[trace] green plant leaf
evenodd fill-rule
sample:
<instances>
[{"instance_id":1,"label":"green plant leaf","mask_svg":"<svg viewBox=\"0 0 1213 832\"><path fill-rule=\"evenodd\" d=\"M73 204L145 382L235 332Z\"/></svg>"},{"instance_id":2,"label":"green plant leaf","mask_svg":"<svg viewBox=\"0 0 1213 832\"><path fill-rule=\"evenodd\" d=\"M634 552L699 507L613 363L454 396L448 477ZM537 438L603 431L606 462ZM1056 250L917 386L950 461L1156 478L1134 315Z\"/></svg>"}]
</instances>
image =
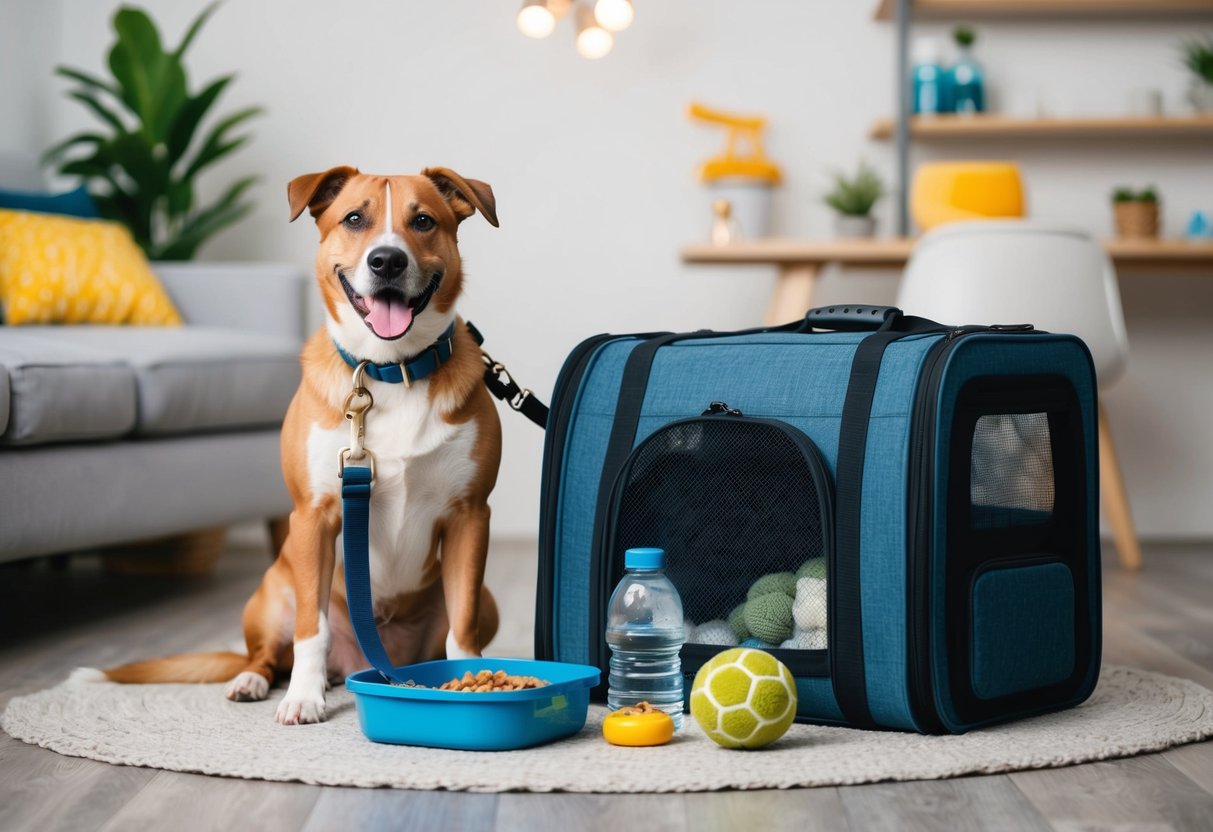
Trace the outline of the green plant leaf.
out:
<instances>
[{"instance_id":1,"label":"green plant leaf","mask_svg":"<svg viewBox=\"0 0 1213 832\"><path fill-rule=\"evenodd\" d=\"M245 136L228 141L225 136L229 130L248 119L264 111L259 107L249 107L222 120L213 127L184 174L184 178L191 178L213 163L245 143L249 137Z\"/></svg>"},{"instance_id":2,"label":"green plant leaf","mask_svg":"<svg viewBox=\"0 0 1213 832\"><path fill-rule=\"evenodd\" d=\"M169 133L167 148L170 166L176 164L185 153L201 121L228 84L234 79L235 75L227 75L212 81L200 94L188 98L178 112Z\"/></svg>"},{"instance_id":3,"label":"green plant leaf","mask_svg":"<svg viewBox=\"0 0 1213 832\"><path fill-rule=\"evenodd\" d=\"M254 175L237 180L214 204L189 219L178 236L166 245L159 253L159 258L172 260L192 258L198 247L211 236L245 216L252 208L251 203L236 204L240 197L258 179Z\"/></svg>"},{"instance_id":4,"label":"green plant leaf","mask_svg":"<svg viewBox=\"0 0 1213 832\"><path fill-rule=\"evenodd\" d=\"M111 21L118 37L109 55L109 68L121 85L123 98L132 111L145 122L149 121L149 115L153 106L154 86L151 75L164 53L156 26L144 11L131 7L121 7Z\"/></svg>"},{"instance_id":5,"label":"green plant leaf","mask_svg":"<svg viewBox=\"0 0 1213 832\"><path fill-rule=\"evenodd\" d=\"M76 90L69 93L70 97L82 102L100 118L105 121L119 133L126 133L126 127L115 113L100 103L93 94L81 90Z\"/></svg>"},{"instance_id":6,"label":"green plant leaf","mask_svg":"<svg viewBox=\"0 0 1213 832\"><path fill-rule=\"evenodd\" d=\"M117 98L121 99L121 90L117 87L80 70L64 66L60 66L55 69L56 74L69 78L96 90L105 92Z\"/></svg>"},{"instance_id":7,"label":"green plant leaf","mask_svg":"<svg viewBox=\"0 0 1213 832\"><path fill-rule=\"evenodd\" d=\"M45 151L40 159L43 165L53 164L70 148L83 144L91 144L95 147L105 142L105 137L96 133L79 133L64 140Z\"/></svg>"},{"instance_id":8,"label":"green plant leaf","mask_svg":"<svg viewBox=\"0 0 1213 832\"><path fill-rule=\"evenodd\" d=\"M216 0L204 8L194 20L184 36L180 44L174 52L174 57L179 60L183 57L185 53L202 27L218 8L221 4L220 0Z\"/></svg>"}]
</instances>

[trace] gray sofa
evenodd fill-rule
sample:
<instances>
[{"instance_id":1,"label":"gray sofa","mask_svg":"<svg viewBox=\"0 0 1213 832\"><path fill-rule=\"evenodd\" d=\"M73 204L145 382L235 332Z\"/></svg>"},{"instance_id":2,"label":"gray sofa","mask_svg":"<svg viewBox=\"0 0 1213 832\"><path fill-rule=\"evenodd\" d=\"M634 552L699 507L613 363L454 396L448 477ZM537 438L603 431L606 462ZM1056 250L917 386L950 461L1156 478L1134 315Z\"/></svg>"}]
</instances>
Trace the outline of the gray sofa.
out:
<instances>
[{"instance_id":1,"label":"gray sofa","mask_svg":"<svg viewBox=\"0 0 1213 832\"><path fill-rule=\"evenodd\" d=\"M152 264L187 323L181 328L74 326L0 326L0 561L83 549L286 514L290 507L279 463L279 427L300 378L298 355L303 335L306 280L296 269L272 265Z\"/></svg>"}]
</instances>

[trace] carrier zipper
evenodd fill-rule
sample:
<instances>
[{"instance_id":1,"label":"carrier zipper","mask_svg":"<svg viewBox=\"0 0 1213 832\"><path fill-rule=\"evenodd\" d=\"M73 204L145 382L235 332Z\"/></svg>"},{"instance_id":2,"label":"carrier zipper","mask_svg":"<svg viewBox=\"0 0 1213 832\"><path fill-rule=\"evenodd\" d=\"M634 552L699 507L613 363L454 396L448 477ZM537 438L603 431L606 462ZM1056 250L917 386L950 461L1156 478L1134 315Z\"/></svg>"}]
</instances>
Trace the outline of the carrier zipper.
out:
<instances>
[{"instance_id":1,"label":"carrier zipper","mask_svg":"<svg viewBox=\"0 0 1213 832\"><path fill-rule=\"evenodd\" d=\"M935 455L935 407L946 356L958 340L970 334L984 332L1021 334L1038 331L1030 324L984 326L965 326L952 329L930 351L924 363L913 407L909 455L912 480L910 484L907 537L907 571L910 586L907 601L907 620L910 710L922 731L941 734L944 728L932 694L930 662L929 590L931 557L930 520L933 508L934 459Z\"/></svg>"},{"instance_id":2,"label":"carrier zipper","mask_svg":"<svg viewBox=\"0 0 1213 832\"><path fill-rule=\"evenodd\" d=\"M541 489L541 521L536 603L535 654L537 659L550 660L555 658L552 623L551 619L554 608L553 583L554 578L555 534L563 453L573 404L591 356L600 345L619 336L600 334L586 339L577 346L563 365L556 382L551 403L551 420L546 432Z\"/></svg>"}]
</instances>

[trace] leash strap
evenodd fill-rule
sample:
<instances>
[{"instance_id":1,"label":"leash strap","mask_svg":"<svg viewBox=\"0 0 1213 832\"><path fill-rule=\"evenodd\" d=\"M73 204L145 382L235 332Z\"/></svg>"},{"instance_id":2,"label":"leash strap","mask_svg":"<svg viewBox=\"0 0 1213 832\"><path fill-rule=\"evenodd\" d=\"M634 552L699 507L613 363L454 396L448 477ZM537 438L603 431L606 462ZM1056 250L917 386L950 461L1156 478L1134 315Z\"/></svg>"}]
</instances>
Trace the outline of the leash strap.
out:
<instances>
[{"instance_id":1,"label":"leash strap","mask_svg":"<svg viewBox=\"0 0 1213 832\"><path fill-rule=\"evenodd\" d=\"M518 385L503 364L494 360L483 348L481 352L486 366L484 381L491 394L505 402L513 409L519 412L542 429L546 429L550 409L536 398L531 390ZM478 345L482 346L485 338L469 320L465 325Z\"/></svg>"},{"instance_id":2,"label":"leash strap","mask_svg":"<svg viewBox=\"0 0 1213 832\"><path fill-rule=\"evenodd\" d=\"M350 621L363 654L386 681L404 683L404 679L400 677L387 654L379 635L374 617L369 562L369 531L370 501L373 479L370 467L347 465L342 472L343 537L345 582Z\"/></svg>"}]
</instances>

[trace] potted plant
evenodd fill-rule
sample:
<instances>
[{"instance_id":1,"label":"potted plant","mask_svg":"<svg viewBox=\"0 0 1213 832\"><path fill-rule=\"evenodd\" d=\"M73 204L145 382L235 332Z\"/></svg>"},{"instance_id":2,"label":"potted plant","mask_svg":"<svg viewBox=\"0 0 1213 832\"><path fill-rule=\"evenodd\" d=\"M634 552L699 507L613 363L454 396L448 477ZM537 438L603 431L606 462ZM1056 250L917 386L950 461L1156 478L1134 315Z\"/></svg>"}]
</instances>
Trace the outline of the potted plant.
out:
<instances>
[{"instance_id":1,"label":"potted plant","mask_svg":"<svg viewBox=\"0 0 1213 832\"><path fill-rule=\"evenodd\" d=\"M874 236L876 220L870 214L874 205L885 193L885 186L877 172L862 161L855 176L850 178L841 173L834 173L834 188L824 196L825 203L838 212L835 218L835 231L837 237L865 238Z\"/></svg>"},{"instance_id":2,"label":"potted plant","mask_svg":"<svg viewBox=\"0 0 1213 832\"><path fill-rule=\"evenodd\" d=\"M201 125L235 76L229 73L191 92L184 60L185 53L219 3L211 3L194 19L176 49L167 51L154 22L141 8L121 7L112 18L116 39L107 55L111 78L101 78L71 67L61 66L55 71L78 85L67 94L88 108L99 120L99 129L74 135L47 151L44 160L58 165L58 173L83 178L102 216L125 224L150 260L190 260L204 242L251 211L251 203L241 199L256 177L244 177L229 185L215 201L200 205L196 183L201 174L249 141L249 134L233 135L237 128L262 110L249 106L217 120L201 135Z\"/></svg>"},{"instance_id":3,"label":"potted plant","mask_svg":"<svg viewBox=\"0 0 1213 832\"><path fill-rule=\"evenodd\" d=\"M1124 187L1117 187L1112 196L1117 236L1123 238L1157 238L1159 230L1159 202L1157 194L1152 186L1139 191Z\"/></svg>"},{"instance_id":4,"label":"potted plant","mask_svg":"<svg viewBox=\"0 0 1213 832\"><path fill-rule=\"evenodd\" d=\"M1188 41L1183 46L1183 62L1193 73L1188 94L1188 100L1199 113L1213 113L1213 35L1203 40Z\"/></svg>"}]
</instances>

